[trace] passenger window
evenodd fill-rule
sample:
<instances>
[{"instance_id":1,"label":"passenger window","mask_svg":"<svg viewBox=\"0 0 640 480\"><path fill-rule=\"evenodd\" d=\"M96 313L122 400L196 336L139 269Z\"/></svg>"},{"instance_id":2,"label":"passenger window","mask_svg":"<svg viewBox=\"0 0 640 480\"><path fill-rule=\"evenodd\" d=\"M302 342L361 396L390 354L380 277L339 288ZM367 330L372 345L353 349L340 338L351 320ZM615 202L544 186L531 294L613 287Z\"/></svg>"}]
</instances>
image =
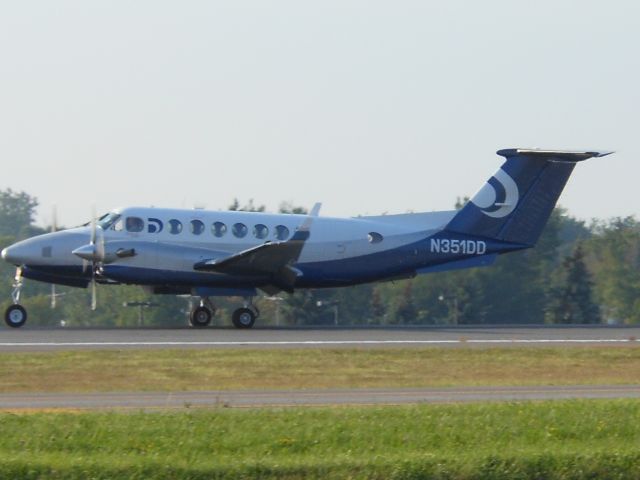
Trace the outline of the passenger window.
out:
<instances>
[{"instance_id":1,"label":"passenger window","mask_svg":"<svg viewBox=\"0 0 640 480\"><path fill-rule=\"evenodd\" d=\"M259 239L263 239L267 237L269 232L268 227L262 224L258 224L254 226L254 228L253 233L255 237Z\"/></svg>"},{"instance_id":2,"label":"passenger window","mask_svg":"<svg viewBox=\"0 0 640 480\"><path fill-rule=\"evenodd\" d=\"M376 232L370 232L368 235L368 239L369 243L374 244L375 244L379 243L383 241L383 236L380 234Z\"/></svg>"},{"instance_id":3,"label":"passenger window","mask_svg":"<svg viewBox=\"0 0 640 480\"><path fill-rule=\"evenodd\" d=\"M170 233L173 234L177 234L181 233L183 227L181 222L180 221L175 219L171 219L170 221L169 219Z\"/></svg>"},{"instance_id":4,"label":"passenger window","mask_svg":"<svg viewBox=\"0 0 640 480\"><path fill-rule=\"evenodd\" d=\"M289 230L286 226L282 225L279 225L275 227L275 237L279 240L286 240L289 236Z\"/></svg>"},{"instance_id":5,"label":"passenger window","mask_svg":"<svg viewBox=\"0 0 640 480\"><path fill-rule=\"evenodd\" d=\"M245 237L248 231L248 229L246 225L242 223L237 223L233 225L232 230L233 233L235 237L241 238Z\"/></svg>"},{"instance_id":6,"label":"passenger window","mask_svg":"<svg viewBox=\"0 0 640 480\"><path fill-rule=\"evenodd\" d=\"M137 217L127 217L126 222L126 230L133 233L142 232L144 228L144 219Z\"/></svg>"},{"instance_id":7,"label":"passenger window","mask_svg":"<svg viewBox=\"0 0 640 480\"><path fill-rule=\"evenodd\" d=\"M191 224L190 230L191 228L191 233L195 235L199 235L203 233L205 227L203 222L199 220L193 220L189 223Z\"/></svg>"},{"instance_id":8,"label":"passenger window","mask_svg":"<svg viewBox=\"0 0 640 480\"><path fill-rule=\"evenodd\" d=\"M224 236L225 235L227 231L227 225L221 222L216 222L212 225L211 229L214 236L219 238Z\"/></svg>"}]
</instances>

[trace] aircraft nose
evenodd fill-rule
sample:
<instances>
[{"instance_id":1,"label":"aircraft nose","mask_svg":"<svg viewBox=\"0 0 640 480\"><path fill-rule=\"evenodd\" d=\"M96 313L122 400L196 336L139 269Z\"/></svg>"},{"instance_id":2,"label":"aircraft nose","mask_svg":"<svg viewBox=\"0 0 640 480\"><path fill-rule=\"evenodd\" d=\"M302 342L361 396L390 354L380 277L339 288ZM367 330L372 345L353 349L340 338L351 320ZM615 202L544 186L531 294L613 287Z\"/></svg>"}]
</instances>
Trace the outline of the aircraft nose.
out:
<instances>
[{"instance_id":1,"label":"aircraft nose","mask_svg":"<svg viewBox=\"0 0 640 480\"><path fill-rule=\"evenodd\" d=\"M12 258L11 253L11 248L9 247L7 247L3 249L0 255L1 255L2 259L8 262L11 262Z\"/></svg>"},{"instance_id":2,"label":"aircraft nose","mask_svg":"<svg viewBox=\"0 0 640 480\"><path fill-rule=\"evenodd\" d=\"M40 253L41 248L39 248L38 244L31 239L27 239L19 242L3 249L1 253L2 259L14 265L26 264L38 258Z\"/></svg>"}]
</instances>

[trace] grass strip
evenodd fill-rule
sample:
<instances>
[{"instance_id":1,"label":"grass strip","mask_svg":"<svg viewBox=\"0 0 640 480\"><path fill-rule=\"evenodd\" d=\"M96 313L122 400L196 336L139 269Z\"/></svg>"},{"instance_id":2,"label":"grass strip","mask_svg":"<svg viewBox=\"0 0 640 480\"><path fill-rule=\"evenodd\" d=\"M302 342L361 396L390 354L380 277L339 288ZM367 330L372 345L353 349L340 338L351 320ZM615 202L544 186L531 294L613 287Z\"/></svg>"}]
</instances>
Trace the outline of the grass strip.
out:
<instances>
[{"instance_id":1,"label":"grass strip","mask_svg":"<svg viewBox=\"0 0 640 480\"><path fill-rule=\"evenodd\" d=\"M601 479L640 479L640 402L629 400L585 400L577 401L378 407L352 407L304 409L217 410L154 414L132 413L0 414L0 475L4 478L116 478L143 479L266 478L481 479Z\"/></svg>"},{"instance_id":2,"label":"grass strip","mask_svg":"<svg viewBox=\"0 0 640 480\"><path fill-rule=\"evenodd\" d=\"M259 389L349 388L514 385L636 384L640 378L640 349L629 347L511 348L470 348L345 349L201 350L122 350L0 353L0 393L51 392L167 391Z\"/></svg>"}]
</instances>

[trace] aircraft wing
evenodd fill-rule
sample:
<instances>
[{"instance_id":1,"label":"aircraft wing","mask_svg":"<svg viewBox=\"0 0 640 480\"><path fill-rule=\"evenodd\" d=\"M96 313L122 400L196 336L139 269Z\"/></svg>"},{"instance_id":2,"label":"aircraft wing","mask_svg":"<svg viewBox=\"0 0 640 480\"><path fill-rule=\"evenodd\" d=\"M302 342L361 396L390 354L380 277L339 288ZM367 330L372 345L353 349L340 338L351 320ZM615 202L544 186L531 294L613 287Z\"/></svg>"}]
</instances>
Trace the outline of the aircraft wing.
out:
<instances>
[{"instance_id":1,"label":"aircraft wing","mask_svg":"<svg viewBox=\"0 0 640 480\"><path fill-rule=\"evenodd\" d=\"M200 271L208 271L236 275L258 276L263 275L270 276L274 286L281 290L292 292L296 280L301 273L293 266L297 261L310 234L310 229L313 219L318 215L321 204L316 203L310 214L289 240L280 242L268 242L225 257L220 257L199 262L194 265L194 269ZM270 289L270 293L275 289Z\"/></svg>"}]
</instances>

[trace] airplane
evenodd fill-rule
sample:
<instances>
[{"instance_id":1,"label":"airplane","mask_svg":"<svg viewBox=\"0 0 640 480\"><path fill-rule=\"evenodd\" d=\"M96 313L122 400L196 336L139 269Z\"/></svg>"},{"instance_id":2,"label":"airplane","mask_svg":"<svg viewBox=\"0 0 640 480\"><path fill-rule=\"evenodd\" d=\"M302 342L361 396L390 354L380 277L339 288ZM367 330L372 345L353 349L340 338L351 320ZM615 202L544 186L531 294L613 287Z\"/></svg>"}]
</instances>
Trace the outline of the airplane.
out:
<instances>
[{"instance_id":1,"label":"airplane","mask_svg":"<svg viewBox=\"0 0 640 480\"><path fill-rule=\"evenodd\" d=\"M41 235L18 242L2 250L1 257L17 267L11 304L4 313L7 325L15 328L23 326L27 320L27 312L19 302L24 278L55 284L92 289L92 309L96 307L96 284L136 284L155 294L189 295L201 299L189 314L192 327L204 327L210 324L216 308L210 297L229 296L244 298L243 305L232 312L232 324L238 328L252 328L259 313L252 301L259 290L269 295L301 289L329 288L408 278L421 274L491 265L498 255L534 247L577 161L613 154L607 151L573 151L511 148L496 152L506 159L501 167L460 210L346 218L320 217L318 202L307 215L233 211L217 211L132 207L114 210L83 226Z\"/></svg>"}]
</instances>

